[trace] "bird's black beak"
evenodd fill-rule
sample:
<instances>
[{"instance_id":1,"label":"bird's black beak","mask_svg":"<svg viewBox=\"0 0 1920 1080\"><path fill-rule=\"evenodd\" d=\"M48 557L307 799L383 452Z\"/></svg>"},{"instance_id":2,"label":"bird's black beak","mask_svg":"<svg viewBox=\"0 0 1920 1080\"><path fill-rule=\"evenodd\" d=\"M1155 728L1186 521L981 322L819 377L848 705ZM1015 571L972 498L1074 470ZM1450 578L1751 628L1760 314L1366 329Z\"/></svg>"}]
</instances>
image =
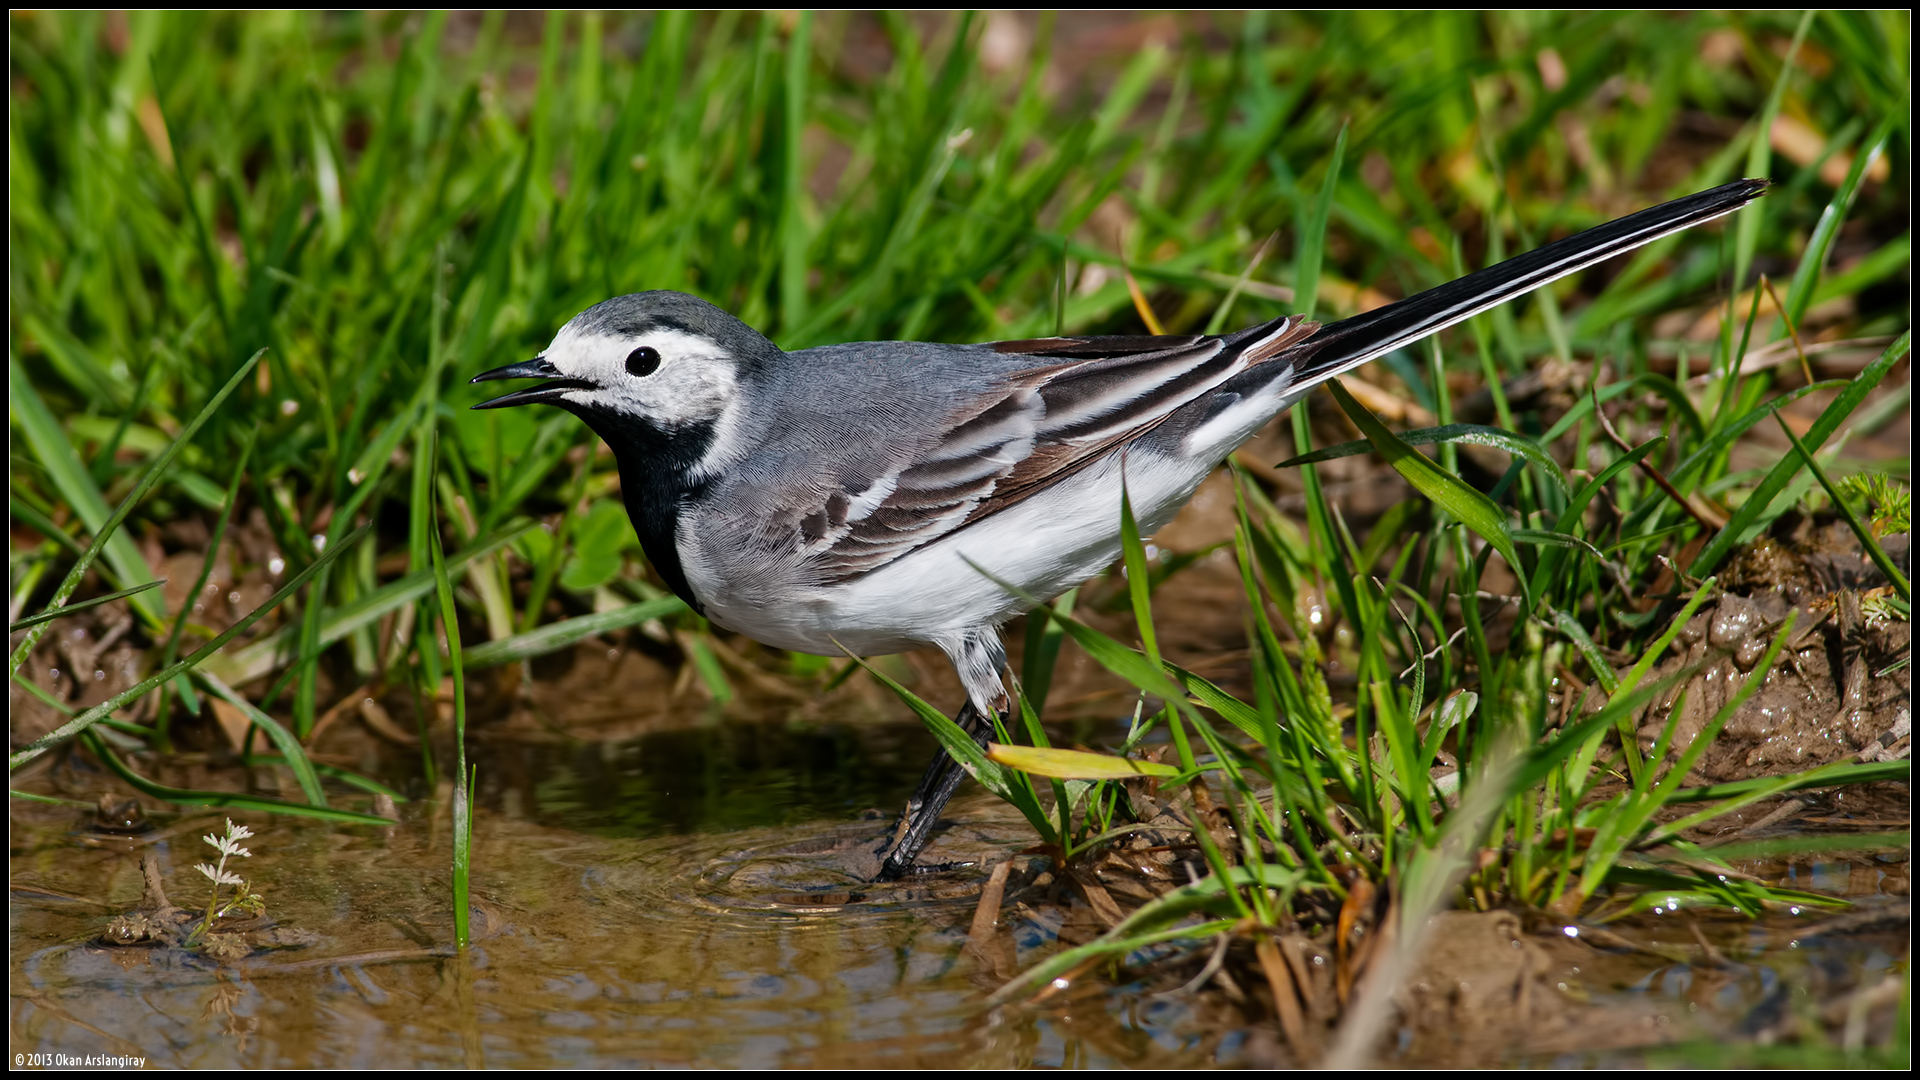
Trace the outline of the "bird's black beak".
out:
<instances>
[{"instance_id":1,"label":"bird's black beak","mask_svg":"<svg viewBox=\"0 0 1920 1080\"><path fill-rule=\"evenodd\" d=\"M539 385L520 390L473 405L472 409L490 409L553 401L566 391L577 389L593 389L594 384L586 380L565 377L542 355L533 359L484 372L472 378L469 383L511 379L541 379L546 381Z\"/></svg>"}]
</instances>

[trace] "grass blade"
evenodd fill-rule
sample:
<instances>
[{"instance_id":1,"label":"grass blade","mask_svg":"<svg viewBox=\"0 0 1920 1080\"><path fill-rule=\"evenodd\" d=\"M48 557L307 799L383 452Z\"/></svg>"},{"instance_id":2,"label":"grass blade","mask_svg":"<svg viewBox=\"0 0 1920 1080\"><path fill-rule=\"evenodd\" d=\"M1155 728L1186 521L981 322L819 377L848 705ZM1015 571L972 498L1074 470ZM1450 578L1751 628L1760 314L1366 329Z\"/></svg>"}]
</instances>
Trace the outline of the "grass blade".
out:
<instances>
[{"instance_id":1,"label":"grass blade","mask_svg":"<svg viewBox=\"0 0 1920 1080\"><path fill-rule=\"evenodd\" d=\"M84 601L45 611L9 624L9 634L74 613L139 594L166 584L166 579L158 579L141 585L107 594Z\"/></svg>"},{"instance_id":2,"label":"grass blade","mask_svg":"<svg viewBox=\"0 0 1920 1080\"><path fill-rule=\"evenodd\" d=\"M261 729L280 751L311 805L321 807L328 805L318 777L300 742L292 732L215 677L202 670L193 673L210 692L241 710L253 724Z\"/></svg>"},{"instance_id":3,"label":"grass blade","mask_svg":"<svg viewBox=\"0 0 1920 1080\"><path fill-rule=\"evenodd\" d=\"M1198 704L1211 709L1253 739L1260 742L1267 742L1267 732L1259 711L1238 700L1207 679L1168 662L1164 664L1167 672Z\"/></svg>"},{"instance_id":4,"label":"grass blade","mask_svg":"<svg viewBox=\"0 0 1920 1080\"><path fill-rule=\"evenodd\" d=\"M433 580L450 663L454 697L455 754L456 764L452 814L452 885L456 938L459 947L464 950L471 942L469 897L472 844L471 776L468 769L465 751L465 695L463 662L458 620L437 523L442 514L435 514L435 524L427 530Z\"/></svg>"},{"instance_id":5,"label":"grass blade","mask_svg":"<svg viewBox=\"0 0 1920 1080\"><path fill-rule=\"evenodd\" d=\"M1869 168L1882 155L1891 136L1898 125L1899 117L1889 115L1883 118L1856 154L1846 177L1823 212L1802 254L1789 288L1785 306L1789 325L1800 326L1809 307L1828 255Z\"/></svg>"},{"instance_id":6,"label":"grass blade","mask_svg":"<svg viewBox=\"0 0 1920 1080\"><path fill-rule=\"evenodd\" d=\"M325 614L315 640L323 648L359 628L373 624L386 615L434 591L435 581L430 564L425 568L401 578ZM273 671L300 628L285 627L231 655L209 662L208 669L232 685L240 685ZM531 521L508 526L476 541L446 561L450 572L457 571L467 563L488 554L534 526Z\"/></svg>"},{"instance_id":7,"label":"grass blade","mask_svg":"<svg viewBox=\"0 0 1920 1080\"><path fill-rule=\"evenodd\" d=\"M1733 715L1760 689L1797 621L1797 611L1790 611L1761 659L1742 683L1688 745L1661 780L1644 794L1635 791L1623 796L1623 805L1616 813L1609 815L1586 855L1580 882L1580 896L1589 898L1601 884L1621 854L1684 779Z\"/></svg>"},{"instance_id":8,"label":"grass blade","mask_svg":"<svg viewBox=\"0 0 1920 1080\"><path fill-rule=\"evenodd\" d=\"M891 690L913 711L949 754L986 788L1016 807L1049 843L1057 840L1053 826L1027 786L1005 767L989 759L973 738L949 717L867 662L849 651L847 655L858 665Z\"/></svg>"},{"instance_id":9,"label":"grass blade","mask_svg":"<svg viewBox=\"0 0 1920 1080\"><path fill-rule=\"evenodd\" d=\"M1668 479L1679 486L1697 470L1716 458L1735 442L1738 437L1767 416L1813 393L1845 387L1849 381L1836 379L1817 382L1782 394L1737 419L1723 423L1673 470ZM1635 521L1644 520L1637 512Z\"/></svg>"},{"instance_id":10,"label":"grass blade","mask_svg":"<svg viewBox=\"0 0 1920 1080\"><path fill-rule=\"evenodd\" d=\"M1889 762L1840 762L1795 775L1793 783L1775 791L1781 793L1818 787L1906 780L1911 776L1911 761L1903 759ZM1762 777L1753 779L1697 788L1678 789L1667 800L1671 804L1741 798L1759 786L1772 785L1779 778Z\"/></svg>"},{"instance_id":11,"label":"grass blade","mask_svg":"<svg viewBox=\"0 0 1920 1080\"><path fill-rule=\"evenodd\" d=\"M88 751L111 771L142 794L179 805L215 806L318 819L343 824L389 827L394 822L380 816L335 808L294 803L252 794L176 788L160 784L134 771L117 757L95 731L80 731L79 738Z\"/></svg>"},{"instance_id":12,"label":"grass blade","mask_svg":"<svg viewBox=\"0 0 1920 1080\"><path fill-rule=\"evenodd\" d=\"M1769 135L1780 111L1799 51L1817 12L1809 8L1800 19L1764 105L1756 119L1744 176L1766 178L1770 173L1772 143ZM1738 215L1735 224L1735 253L1733 289L1742 289L1757 248L1760 229L1770 204L1763 200L1758 210Z\"/></svg>"},{"instance_id":13,"label":"grass blade","mask_svg":"<svg viewBox=\"0 0 1920 1080\"><path fill-rule=\"evenodd\" d=\"M1046 615L1035 612L1027 617L1024 650L1020 676L1022 694L1036 715L1042 715L1050 692L1052 676L1065 635L1060 626ZM1077 594L1075 589L1062 594L1050 607L1060 615L1071 615Z\"/></svg>"},{"instance_id":14,"label":"grass blade","mask_svg":"<svg viewBox=\"0 0 1920 1080\"><path fill-rule=\"evenodd\" d=\"M1748 532L1799 470L1796 457L1786 457L1774 465L1754 491L1688 567L1688 575L1699 577L1712 572L1733 549L1748 539ZM1818 451L1859 406L1910 348L1911 333L1909 329L1843 389L1814 422L1803 441L1813 451Z\"/></svg>"},{"instance_id":15,"label":"grass blade","mask_svg":"<svg viewBox=\"0 0 1920 1080\"><path fill-rule=\"evenodd\" d=\"M9 769L17 768L46 752L50 748L84 731L127 703L133 701L181 672L195 668L276 607L322 569L372 531L370 524L360 528L327 551L254 610L195 652L44 735L9 758Z\"/></svg>"},{"instance_id":16,"label":"grass blade","mask_svg":"<svg viewBox=\"0 0 1920 1080\"><path fill-rule=\"evenodd\" d=\"M475 670L529 659L564 649L590 637L623 629L688 610L684 602L677 597L670 596L654 600L635 603L609 611L563 620L503 639L487 642L469 649L463 649L466 668Z\"/></svg>"},{"instance_id":17,"label":"grass blade","mask_svg":"<svg viewBox=\"0 0 1920 1080\"><path fill-rule=\"evenodd\" d=\"M1174 777L1180 775L1181 770L1170 765L1084 751L990 743L986 755L990 760L1026 773L1060 779L1110 780L1135 778L1141 776Z\"/></svg>"},{"instance_id":18,"label":"grass blade","mask_svg":"<svg viewBox=\"0 0 1920 1080\"><path fill-rule=\"evenodd\" d=\"M1310 218L1303 222L1300 231L1295 272L1295 304L1304 319L1312 319L1317 306L1319 287L1327 230L1347 143L1348 124L1343 123L1327 166L1327 172L1312 207Z\"/></svg>"},{"instance_id":19,"label":"grass blade","mask_svg":"<svg viewBox=\"0 0 1920 1080\"><path fill-rule=\"evenodd\" d=\"M67 462L72 467L55 473L63 478L62 493L95 533L94 538L61 585L46 610L51 611L63 606L102 549L123 581L150 579L153 573L130 540L115 530L160 478L178 454L267 352L264 348L253 355L206 404L109 516L90 475L85 474L65 437L10 353L10 389L16 414L42 462ZM45 630L43 624L31 628L10 659L10 674L16 673ZM165 616L157 597L134 601L134 607L153 625L159 625Z\"/></svg>"},{"instance_id":20,"label":"grass blade","mask_svg":"<svg viewBox=\"0 0 1920 1080\"><path fill-rule=\"evenodd\" d=\"M1517 553L1504 513L1487 496L1472 488L1395 436L1368 410L1353 399L1336 378L1325 384L1341 407L1369 439L1387 462L1419 491L1479 535L1504 557L1526 594L1523 609L1532 610L1531 587Z\"/></svg>"},{"instance_id":21,"label":"grass blade","mask_svg":"<svg viewBox=\"0 0 1920 1080\"><path fill-rule=\"evenodd\" d=\"M1505 429L1474 424L1453 424L1440 427L1414 429L1396 433L1397 437L1409 446L1449 443L1466 443L1491 447L1524 459L1537 466L1566 494L1571 490L1566 474L1548 452L1535 440ZM1358 440L1293 457L1276 464L1275 468L1282 469L1368 453L1375 448L1369 440Z\"/></svg>"},{"instance_id":22,"label":"grass blade","mask_svg":"<svg viewBox=\"0 0 1920 1080\"><path fill-rule=\"evenodd\" d=\"M1802 461L1828 495L1872 561L1901 594L1902 599L1911 602L1909 580L1900 571L1830 479L1815 457L1779 415L1775 414L1776 421Z\"/></svg>"},{"instance_id":23,"label":"grass blade","mask_svg":"<svg viewBox=\"0 0 1920 1080\"><path fill-rule=\"evenodd\" d=\"M1158 668L1160 661L1157 639L1152 620L1150 593L1151 579L1142 542L1126 488L1123 481L1121 512L1121 530L1123 561L1130 600L1143 650L1148 663Z\"/></svg>"},{"instance_id":24,"label":"grass blade","mask_svg":"<svg viewBox=\"0 0 1920 1080\"><path fill-rule=\"evenodd\" d=\"M239 488L258 440L259 429L257 425L249 429L240 449L233 473L214 528L210 534L207 551L198 576L185 595L181 611L176 614L160 659L161 667L170 666L177 656L180 639L187 624L187 615L192 611L194 598L198 597L210 577L238 501ZM199 715L199 703L188 679L180 678L172 684L191 714ZM163 687L156 713L156 727L159 733L159 743L163 747L167 744L169 719L165 699L167 690Z\"/></svg>"},{"instance_id":25,"label":"grass blade","mask_svg":"<svg viewBox=\"0 0 1920 1080\"><path fill-rule=\"evenodd\" d=\"M1042 984L1090 959L1102 956L1122 956L1144 946L1185 936L1201 938L1231 929L1237 921L1232 919L1167 930L1159 928L1197 913L1231 909L1228 899L1235 890L1249 888L1289 890L1310 886L1302 873L1270 865L1255 867L1235 867L1225 875L1211 875L1148 901L1095 941L1057 954L1017 977L990 997L990 1002L1004 1002L1025 987Z\"/></svg>"}]
</instances>

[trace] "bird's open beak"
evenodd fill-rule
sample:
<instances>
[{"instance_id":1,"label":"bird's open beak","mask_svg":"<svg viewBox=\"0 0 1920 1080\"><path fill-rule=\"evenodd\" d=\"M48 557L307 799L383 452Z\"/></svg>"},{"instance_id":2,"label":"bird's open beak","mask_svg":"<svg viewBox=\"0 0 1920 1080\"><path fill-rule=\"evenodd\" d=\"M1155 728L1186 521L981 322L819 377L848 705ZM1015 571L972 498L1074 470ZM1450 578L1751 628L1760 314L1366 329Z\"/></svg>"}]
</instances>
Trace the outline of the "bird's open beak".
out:
<instances>
[{"instance_id":1,"label":"bird's open beak","mask_svg":"<svg viewBox=\"0 0 1920 1080\"><path fill-rule=\"evenodd\" d=\"M578 389L594 389L594 384L585 380L565 377L542 355L533 359L484 372L472 378L469 383L511 379L540 379L546 381L539 385L520 390L473 405L473 409L490 409L553 401L566 391Z\"/></svg>"}]
</instances>

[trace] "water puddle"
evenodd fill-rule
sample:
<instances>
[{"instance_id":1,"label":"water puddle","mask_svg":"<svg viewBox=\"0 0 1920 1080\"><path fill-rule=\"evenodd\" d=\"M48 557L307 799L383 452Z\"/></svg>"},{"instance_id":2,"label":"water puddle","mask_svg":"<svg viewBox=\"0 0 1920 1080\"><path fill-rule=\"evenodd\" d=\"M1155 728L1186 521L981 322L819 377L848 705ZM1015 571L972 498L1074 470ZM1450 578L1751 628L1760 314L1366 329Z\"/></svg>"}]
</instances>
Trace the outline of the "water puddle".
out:
<instances>
[{"instance_id":1,"label":"water puddle","mask_svg":"<svg viewBox=\"0 0 1920 1080\"><path fill-rule=\"evenodd\" d=\"M453 950L444 801L417 800L386 830L256 818L241 871L266 904L239 956L222 962L166 943L109 944L108 926L152 902L141 864L150 861L170 902L191 909L206 902L204 835L223 828L221 814L157 815L143 832L107 832L94 813L14 799L10 936L13 1046L42 1055L119 1055L173 1068L579 1067L583 1066L826 1067L1192 1066L1284 1063L1264 1003L1178 988L1205 962L1207 949L1176 963L1082 980L1039 1003L988 1009L985 999L1007 976L1077 938L1075 901L1048 882L1025 821L977 787L956 800L928 859L977 865L896 885L866 884L864 868L913 776L892 759L921 750L918 731L802 729L746 724L672 733L621 744L501 745L483 761L474 876L476 942L464 959ZM1587 1065L1642 1062L1650 1048L1695 1039L1758 1043L1821 1031L1870 1041L1892 1014L1908 951L1905 856L1818 857L1748 869L1801 887L1855 896L1854 909L1744 920L1677 913L1594 929L1576 940L1550 919L1494 912L1441 936L1452 947L1484 937L1506 947L1434 954L1397 1003L1403 1015L1387 1063ZM993 963L967 946L988 863L1014 861Z\"/></svg>"},{"instance_id":2,"label":"water puddle","mask_svg":"<svg viewBox=\"0 0 1920 1080\"><path fill-rule=\"evenodd\" d=\"M825 766L866 752L843 732L780 734L749 725L605 745L516 749L518 773L484 760L481 776L516 776L516 784L484 785L475 832L475 944L464 960L453 951L446 825L431 800L412 803L389 830L250 817L252 858L234 861L266 903L266 925L299 934L224 963L166 944L109 945L102 937L114 917L143 908L142 859L151 855L169 901L187 909L206 902L208 882L191 868L212 855L200 836L223 829L219 813L161 817L143 834L105 834L87 812L14 800L11 925L14 1048L46 1055L122 1055L173 1068L541 1067L687 1065L707 1067L1206 1064L1205 1036L1177 1036L1186 1007L1153 1008L1095 992L1078 1008L1044 1014L987 1013L981 1001L997 985L964 952L985 874L968 869L893 885L868 885L859 870L891 821L858 807L899 803L914 776ZM1024 820L978 789L956 800L929 860L1000 860L1033 842ZM919 744L919 733L886 731L877 743ZM1023 952L1052 947L1049 939L1030 931Z\"/></svg>"}]
</instances>

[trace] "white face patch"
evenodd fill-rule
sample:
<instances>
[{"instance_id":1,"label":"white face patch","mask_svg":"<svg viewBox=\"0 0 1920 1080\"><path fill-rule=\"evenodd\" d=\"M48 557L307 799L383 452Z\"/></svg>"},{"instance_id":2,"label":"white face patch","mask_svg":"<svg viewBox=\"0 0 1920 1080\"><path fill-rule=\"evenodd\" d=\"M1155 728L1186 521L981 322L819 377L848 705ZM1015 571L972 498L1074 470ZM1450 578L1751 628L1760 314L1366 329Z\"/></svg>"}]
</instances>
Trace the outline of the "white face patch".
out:
<instances>
[{"instance_id":1,"label":"white face patch","mask_svg":"<svg viewBox=\"0 0 1920 1080\"><path fill-rule=\"evenodd\" d=\"M658 328L631 335L578 330L574 321L563 327L543 356L562 376L594 382L595 389L570 390L561 395L565 400L649 420L666 429L717 420L734 403L737 393L736 363L719 344L704 336L674 329ZM656 350L661 358L657 368L643 376L628 370L628 356L644 346Z\"/></svg>"}]
</instances>

